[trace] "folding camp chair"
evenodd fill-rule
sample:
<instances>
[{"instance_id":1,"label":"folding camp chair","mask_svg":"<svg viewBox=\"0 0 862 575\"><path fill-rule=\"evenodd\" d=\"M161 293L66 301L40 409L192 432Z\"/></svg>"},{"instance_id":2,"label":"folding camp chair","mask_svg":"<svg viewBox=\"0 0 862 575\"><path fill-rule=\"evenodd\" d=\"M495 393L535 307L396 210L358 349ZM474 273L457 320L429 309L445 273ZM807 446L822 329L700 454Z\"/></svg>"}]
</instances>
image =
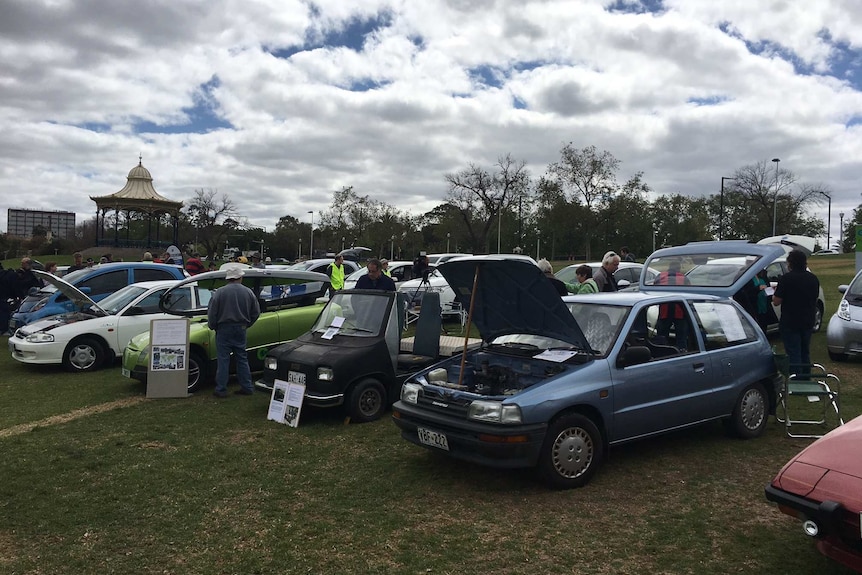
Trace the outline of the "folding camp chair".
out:
<instances>
[{"instance_id":1,"label":"folding camp chair","mask_svg":"<svg viewBox=\"0 0 862 575\"><path fill-rule=\"evenodd\" d=\"M844 424L840 411L840 380L835 374L829 373L821 364L812 364L808 366L793 366L793 370L800 373L788 373L792 370L785 364L779 364L779 371L782 371L782 382L779 398L780 414L776 418L785 425L785 432L788 437L799 438L820 438L831 429ZM834 418L829 414L834 411ZM786 371L782 369L786 365Z\"/></svg>"}]
</instances>

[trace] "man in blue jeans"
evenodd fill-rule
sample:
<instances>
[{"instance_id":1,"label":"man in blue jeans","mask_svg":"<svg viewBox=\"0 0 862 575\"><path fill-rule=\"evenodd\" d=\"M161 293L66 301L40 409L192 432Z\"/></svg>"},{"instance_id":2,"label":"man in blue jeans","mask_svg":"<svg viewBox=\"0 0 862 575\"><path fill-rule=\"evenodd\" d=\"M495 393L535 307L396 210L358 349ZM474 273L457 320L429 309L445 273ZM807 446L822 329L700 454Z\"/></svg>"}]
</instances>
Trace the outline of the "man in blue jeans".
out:
<instances>
[{"instance_id":1,"label":"man in blue jeans","mask_svg":"<svg viewBox=\"0 0 862 575\"><path fill-rule=\"evenodd\" d=\"M779 332L789 361L791 374L810 374L810 342L815 320L817 301L820 287L818 278L807 269L807 257L803 251L793 250L786 257L790 271L780 277L773 298L773 305L781 306L781 316L779 322Z\"/></svg>"},{"instance_id":2,"label":"man in blue jeans","mask_svg":"<svg viewBox=\"0 0 862 575\"><path fill-rule=\"evenodd\" d=\"M216 332L217 366L215 396L221 398L227 397L227 385L229 377L230 357L231 353L235 355L237 376L241 388L234 393L241 395L253 395L253 387L246 349L246 331L260 316L260 308L256 297L252 291L241 283L244 265L236 264L229 267L225 266L227 284L214 292L208 305L208 327Z\"/></svg>"}]
</instances>

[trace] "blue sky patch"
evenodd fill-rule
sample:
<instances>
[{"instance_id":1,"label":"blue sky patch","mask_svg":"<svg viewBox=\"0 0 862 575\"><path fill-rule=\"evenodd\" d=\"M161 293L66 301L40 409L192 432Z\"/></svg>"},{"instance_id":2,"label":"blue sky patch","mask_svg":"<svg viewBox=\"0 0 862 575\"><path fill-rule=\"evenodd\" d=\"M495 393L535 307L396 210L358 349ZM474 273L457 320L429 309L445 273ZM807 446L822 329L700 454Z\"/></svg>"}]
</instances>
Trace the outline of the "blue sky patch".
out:
<instances>
[{"instance_id":1,"label":"blue sky patch","mask_svg":"<svg viewBox=\"0 0 862 575\"><path fill-rule=\"evenodd\" d=\"M607 12L630 13L639 14L648 13L659 14L664 12L665 8L662 0L616 0L607 7Z\"/></svg>"},{"instance_id":2,"label":"blue sky patch","mask_svg":"<svg viewBox=\"0 0 862 575\"><path fill-rule=\"evenodd\" d=\"M695 97L687 99L687 103L694 104L698 106L710 106L717 105L726 101L727 101L727 97L723 96L711 96L709 97L699 98Z\"/></svg>"},{"instance_id":3,"label":"blue sky patch","mask_svg":"<svg viewBox=\"0 0 862 575\"><path fill-rule=\"evenodd\" d=\"M217 114L215 99L212 94L213 90L220 86L220 81L216 75L207 82L200 85L194 96L194 106L183 108L182 112L186 115L188 121L177 124L158 124L148 121L144 121L134 124L135 133L164 133L168 134L183 133L196 133L201 134L224 128L234 128L231 124Z\"/></svg>"}]
</instances>

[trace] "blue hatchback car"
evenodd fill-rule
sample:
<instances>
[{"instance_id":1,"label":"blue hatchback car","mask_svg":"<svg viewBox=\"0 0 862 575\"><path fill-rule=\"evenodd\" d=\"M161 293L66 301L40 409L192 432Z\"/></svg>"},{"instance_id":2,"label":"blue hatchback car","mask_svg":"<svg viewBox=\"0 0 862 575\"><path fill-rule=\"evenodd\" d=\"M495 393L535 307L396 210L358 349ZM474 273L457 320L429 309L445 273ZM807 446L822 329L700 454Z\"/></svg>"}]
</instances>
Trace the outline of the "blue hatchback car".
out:
<instances>
[{"instance_id":1,"label":"blue hatchback car","mask_svg":"<svg viewBox=\"0 0 862 575\"><path fill-rule=\"evenodd\" d=\"M73 285L96 302L127 285L143 281L182 279L189 275L181 266L149 262L115 262L102 264L72 272L63 277L64 281ZM13 333L17 328L44 317L74 311L74 303L51 284L40 289L33 288L10 319L10 328Z\"/></svg>"},{"instance_id":2,"label":"blue hatchback car","mask_svg":"<svg viewBox=\"0 0 862 575\"><path fill-rule=\"evenodd\" d=\"M536 266L487 256L453 260L438 267L483 337L482 347L420 371L402 385L400 399L393 407L393 420L406 441L457 458L499 468L533 467L551 485L560 489L585 485L601 465L610 446L714 420L723 420L729 432L746 439L761 435L776 404L779 380L770 343L755 321L731 296L785 250L740 242L701 242L657 251L644 264L638 291L560 296ZM648 270L661 272L655 278Z\"/></svg>"}]
</instances>

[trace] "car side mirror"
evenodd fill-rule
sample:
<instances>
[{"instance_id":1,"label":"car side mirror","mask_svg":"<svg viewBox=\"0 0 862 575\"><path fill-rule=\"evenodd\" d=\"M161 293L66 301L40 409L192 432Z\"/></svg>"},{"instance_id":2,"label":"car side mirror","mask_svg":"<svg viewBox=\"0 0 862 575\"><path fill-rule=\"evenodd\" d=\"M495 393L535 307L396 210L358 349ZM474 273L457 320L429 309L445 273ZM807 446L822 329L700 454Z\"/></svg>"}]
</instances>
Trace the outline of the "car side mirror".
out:
<instances>
[{"instance_id":1,"label":"car side mirror","mask_svg":"<svg viewBox=\"0 0 862 575\"><path fill-rule=\"evenodd\" d=\"M850 285L844 284L842 284L838 286L838 291L843 294L848 290L849 286Z\"/></svg>"},{"instance_id":2,"label":"car side mirror","mask_svg":"<svg viewBox=\"0 0 862 575\"><path fill-rule=\"evenodd\" d=\"M39 290L39 288L35 287L30 287L28 291L28 296L34 296L38 294Z\"/></svg>"},{"instance_id":3,"label":"car side mirror","mask_svg":"<svg viewBox=\"0 0 862 575\"><path fill-rule=\"evenodd\" d=\"M631 284L632 283L628 280L618 280L617 285L619 289L622 289L630 286Z\"/></svg>"},{"instance_id":4,"label":"car side mirror","mask_svg":"<svg viewBox=\"0 0 862 575\"><path fill-rule=\"evenodd\" d=\"M616 362L618 368L624 368L630 366L649 362L652 359L652 355L648 347L644 346L630 346L622 351L619 355Z\"/></svg>"}]
</instances>

